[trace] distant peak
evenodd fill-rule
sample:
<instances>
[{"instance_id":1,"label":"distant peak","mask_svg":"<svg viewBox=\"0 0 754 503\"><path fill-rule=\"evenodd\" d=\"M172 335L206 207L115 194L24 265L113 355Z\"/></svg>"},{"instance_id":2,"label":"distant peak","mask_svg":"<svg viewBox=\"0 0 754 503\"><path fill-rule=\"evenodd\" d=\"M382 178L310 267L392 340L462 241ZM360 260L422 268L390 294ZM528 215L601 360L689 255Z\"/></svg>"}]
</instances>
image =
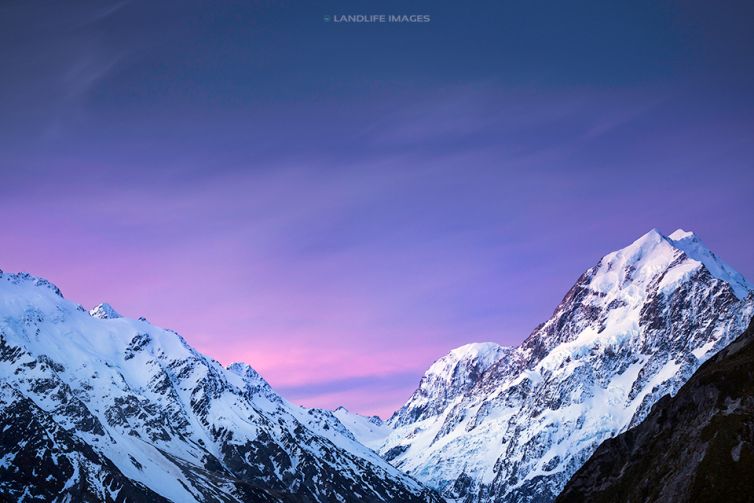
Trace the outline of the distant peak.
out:
<instances>
[{"instance_id":1,"label":"distant peak","mask_svg":"<svg viewBox=\"0 0 754 503\"><path fill-rule=\"evenodd\" d=\"M373 424L378 426L382 426L383 422L382 418L377 415L368 416L354 412L349 411L346 407L341 405L332 411L335 416L342 420L349 418L358 417L364 419Z\"/></svg>"},{"instance_id":2,"label":"distant peak","mask_svg":"<svg viewBox=\"0 0 754 503\"><path fill-rule=\"evenodd\" d=\"M451 369L462 363L475 361L475 365L482 371L506 356L512 349L493 342L479 342L463 345L452 350L447 354L434 362L432 366L428 369L427 374L431 374L448 375Z\"/></svg>"},{"instance_id":3,"label":"distant peak","mask_svg":"<svg viewBox=\"0 0 754 503\"><path fill-rule=\"evenodd\" d=\"M226 369L231 372L249 381L259 381L267 384L263 377L259 374L256 370L246 363L242 362L234 362L227 366Z\"/></svg>"},{"instance_id":4,"label":"distant peak","mask_svg":"<svg viewBox=\"0 0 754 503\"><path fill-rule=\"evenodd\" d=\"M109 304L107 303L101 303L89 311L89 314L93 317L101 319L114 319L123 317Z\"/></svg>"},{"instance_id":5,"label":"distant peak","mask_svg":"<svg viewBox=\"0 0 754 503\"><path fill-rule=\"evenodd\" d=\"M644 244L656 244L661 242L667 239L656 228L652 228L652 229L634 241L631 246L640 246Z\"/></svg>"},{"instance_id":6,"label":"distant peak","mask_svg":"<svg viewBox=\"0 0 754 503\"><path fill-rule=\"evenodd\" d=\"M242 362L234 362L227 366L226 370L242 379L246 386L270 396L274 394L270 385L256 370L246 363Z\"/></svg>"},{"instance_id":7,"label":"distant peak","mask_svg":"<svg viewBox=\"0 0 754 503\"><path fill-rule=\"evenodd\" d=\"M450 351L450 354L459 359L466 359L490 353L496 353L506 349L505 347L493 342L479 342L475 343L470 343L456 348Z\"/></svg>"}]
</instances>

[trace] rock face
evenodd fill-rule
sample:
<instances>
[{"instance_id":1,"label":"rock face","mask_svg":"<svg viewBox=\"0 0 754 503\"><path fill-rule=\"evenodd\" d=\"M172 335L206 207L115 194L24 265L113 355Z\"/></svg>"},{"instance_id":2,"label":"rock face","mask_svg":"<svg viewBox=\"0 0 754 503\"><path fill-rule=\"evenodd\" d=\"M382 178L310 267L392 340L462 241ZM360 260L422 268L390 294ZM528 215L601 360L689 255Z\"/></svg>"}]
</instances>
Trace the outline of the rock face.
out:
<instances>
[{"instance_id":1,"label":"rock face","mask_svg":"<svg viewBox=\"0 0 754 503\"><path fill-rule=\"evenodd\" d=\"M73 501L156 501L279 502L383 501L438 502L438 496L361 445L331 412L294 406L276 394L258 373L243 363L226 367L194 350L177 333L120 316L111 306L100 305L90 313L63 298L59 290L49 282L26 274L0 274L0 501L50 500L55 496Z\"/></svg>"},{"instance_id":2,"label":"rock face","mask_svg":"<svg viewBox=\"0 0 754 503\"><path fill-rule=\"evenodd\" d=\"M702 363L722 349L744 330L754 310L754 287L706 248L694 234L679 230L665 237L654 229L624 249L608 254L579 278L548 321L538 327L518 348L466 352L461 347L432 366L409 401L387 421L392 431L378 451L385 459L439 491L449 500L461 502L552 502L572 476L602 442L643 421L656 401L666 394L674 394Z\"/></svg>"},{"instance_id":3,"label":"rock face","mask_svg":"<svg viewBox=\"0 0 754 503\"><path fill-rule=\"evenodd\" d=\"M0 493L5 501L22 500L52 501L56 498L72 501L124 501L131 500L165 502L169 501L142 484L130 480L109 460L56 423L49 414L11 387L3 383L0 387L0 440L2 459L0 466Z\"/></svg>"},{"instance_id":4,"label":"rock face","mask_svg":"<svg viewBox=\"0 0 754 503\"><path fill-rule=\"evenodd\" d=\"M665 396L655 404L647 418L637 426L614 438L605 441L571 479L558 499L558 503L611 502L749 502L754 501L754 366L754 319L746 332L730 345L700 367L674 397Z\"/></svg>"},{"instance_id":5,"label":"rock face","mask_svg":"<svg viewBox=\"0 0 754 503\"><path fill-rule=\"evenodd\" d=\"M424 374L417 389L404 406L394 413L389 422L393 428L413 424L419 421L439 415L451 404L455 403L456 399L465 395L479 380L483 374L494 364L510 355L512 349L490 342L485 343L471 343L452 350L449 354L437 360Z\"/></svg>"}]
</instances>

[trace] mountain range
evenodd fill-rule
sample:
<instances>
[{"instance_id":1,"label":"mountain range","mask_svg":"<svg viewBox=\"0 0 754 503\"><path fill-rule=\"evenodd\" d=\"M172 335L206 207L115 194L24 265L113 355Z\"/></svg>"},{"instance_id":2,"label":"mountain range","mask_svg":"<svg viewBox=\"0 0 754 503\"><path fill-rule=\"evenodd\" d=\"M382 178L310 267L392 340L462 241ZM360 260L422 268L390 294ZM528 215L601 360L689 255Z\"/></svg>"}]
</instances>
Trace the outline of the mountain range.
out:
<instances>
[{"instance_id":1,"label":"mountain range","mask_svg":"<svg viewBox=\"0 0 754 503\"><path fill-rule=\"evenodd\" d=\"M595 454L619 467L625 453L601 455L610 438L645 427L668 395L674 396L699 368L745 330L754 312L754 287L706 247L695 234L679 230L666 237L654 229L626 247L605 256L579 277L548 320L536 328L518 347L504 347L492 342L467 344L438 359L422 377L414 394L387 420L361 416L340 407L334 411L300 407L285 400L249 365L237 362L226 367L193 349L179 334L140 320L127 319L106 303L89 310L67 300L53 283L27 274L0 274L0 496L11 500L128 501L472 502L552 502L578 471L581 489L602 472L584 464Z\"/></svg>"},{"instance_id":2,"label":"mountain range","mask_svg":"<svg viewBox=\"0 0 754 503\"><path fill-rule=\"evenodd\" d=\"M359 443L330 411L303 408L290 403L274 392L263 378L248 365L237 363L227 367L195 351L178 333L153 326L148 321L123 318L109 305L100 305L90 311L64 299L59 289L45 280L26 274L0 274L0 494L3 500L30 501L295 501L378 501L437 502L439 497Z\"/></svg>"}]
</instances>

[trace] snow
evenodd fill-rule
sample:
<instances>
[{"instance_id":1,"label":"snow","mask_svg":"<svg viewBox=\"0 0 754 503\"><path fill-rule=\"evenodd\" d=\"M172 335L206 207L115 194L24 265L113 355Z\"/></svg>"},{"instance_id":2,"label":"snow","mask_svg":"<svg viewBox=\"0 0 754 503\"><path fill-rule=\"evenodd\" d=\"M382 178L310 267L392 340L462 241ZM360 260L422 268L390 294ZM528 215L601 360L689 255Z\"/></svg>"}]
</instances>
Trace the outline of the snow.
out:
<instances>
[{"instance_id":1,"label":"snow","mask_svg":"<svg viewBox=\"0 0 754 503\"><path fill-rule=\"evenodd\" d=\"M475 358L486 362L486 367L498 360L500 350L504 348L495 342L482 342L480 343L470 343L451 350L450 353L455 359L460 360Z\"/></svg>"},{"instance_id":2,"label":"snow","mask_svg":"<svg viewBox=\"0 0 754 503\"><path fill-rule=\"evenodd\" d=\"M679 228L669 235L668 234L668 238L672 241L680 241L686 239L693 239L697 237L693 232L689 231Z\"/></svg>"},{"instance_id":3,"label":"snow","mask_svg":"<svg viewBox=\"0 0 754 503\"><path fill-rule=\"evenodd\" d=\"M452 350L446 355L434 362L427 371L425 375L433 375L447 377L451 375L449 371L458 366L459 362L473 362L482 372L505 356L511 349L492 342L485 342L483 343L472 343L461 346Z\"/></svg>"},{"instance_id":4,"label":"snow","mask_svg":"<svg viewBox=\"0 0 754 503\"><path fill-rule=\"evenodd\" d=\"M700 262L693 260L688 260L668 270L660 282L659 288L662 292L667 294L676 290L679 285L683 283L696 273L702 268L702 264Z\"/></svg>"},{"instance_id":5,"label":"snow","mask_svg":"<svg viewBox=\"0 0 754 503\"><path fill-rule=\"evenodd\" d=\"M692 353L696 358L701 359L707 359L709 355L708 354L714 347L717 341L713 339L709 341L703 345L693 350Z\"/></svg>"},{"instance_id":6,"label":"snow","mask_svg":"<svg viewBox=\"0 0 754 503\"><path fill-rule=\"evenodd\" d=\"M454 365L458 362L466 360L476 360L480 368L484 369L488 368L502 358L509 348L504 347L494 342L484 342L480 343L470 343L451 350L447 356L440 359L430 367L429 372L443 373L449 365Z\"/></svg>"},{"instance_id":7,"label":"snow","mask_svg":"<svg viewBox=\"0 0 754 503\"><path fill-rule=\"evenodd\" d=\"M390 428L378 418L374 417L366 417L349 411L343 407L339 407L332 413L354 436L363 445L373 450L378 449L383 443L385 439L390 432Z\"/></svg>"},{"instance_id":8,"label":"snow","mask_svg":"<svg viewBox=\"0 0 754 503\"><path fill-rule=\"evenodd\" d=\"M694 233L678 229L668 237L675 247L681 250L691 258L703 264L710 273L715 277L729 284L739 299L744 299L750 292L754 291L754 285L748 281L741 275L709 249Z\"/></svg>"},{"instance_id":9,"label":"snow","mask_svg":"<svg viewBox=\"0 0 754 503\"><path fill-rule=\"evenodd\" d=\"M123 317L109 304L105 303L101 303L89 311L89 314L93 317L101 319L113 319Z\"/></svg>"}]
</instances>

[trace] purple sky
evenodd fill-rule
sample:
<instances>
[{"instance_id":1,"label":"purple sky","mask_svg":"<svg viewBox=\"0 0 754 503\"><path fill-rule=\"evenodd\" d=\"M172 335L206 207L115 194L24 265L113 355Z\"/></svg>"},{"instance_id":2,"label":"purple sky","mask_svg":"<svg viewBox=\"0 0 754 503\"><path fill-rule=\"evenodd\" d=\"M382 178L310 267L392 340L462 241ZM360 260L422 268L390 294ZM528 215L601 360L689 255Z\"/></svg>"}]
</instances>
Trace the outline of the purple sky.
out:
<instances>
[{"instance_id":1,"label":"purple sky","mask_svg":"<svg viewBox=\"0 0 754 503\"><path fill-rule=\"evenodd\" d=\"M106 300L124 314L178 330L193 346L225 363L242 359L256 368L285 396L299 403L388 415L407 398L430 363L461 343L490 340L514 346L547 317L576 278L606 253L625 245L654 226L667 234L680 227L696 231L709 246L748 278L754 278L752 190L754 186L754 39L749 28L751 8L733 3L708 8L692 2L680 7L658 2L616 4L607 9L595 1L559 9L500 2L480 3L478 12L436 2L416 3L417 11L431 13L433 22L423 26L338 26L322 22L322 15L373 10L374 2L323 3L319 7L252 3L207 12L207 4L186 2L181 11L135 2L121 4L83 3L57 12L52 4L12 1L0 7L0 172L1 269L43 275L60 286L67 298L89 306ZM407 12L399 3L385 2L384 12Z\"/></svg>"}]
</instances>

